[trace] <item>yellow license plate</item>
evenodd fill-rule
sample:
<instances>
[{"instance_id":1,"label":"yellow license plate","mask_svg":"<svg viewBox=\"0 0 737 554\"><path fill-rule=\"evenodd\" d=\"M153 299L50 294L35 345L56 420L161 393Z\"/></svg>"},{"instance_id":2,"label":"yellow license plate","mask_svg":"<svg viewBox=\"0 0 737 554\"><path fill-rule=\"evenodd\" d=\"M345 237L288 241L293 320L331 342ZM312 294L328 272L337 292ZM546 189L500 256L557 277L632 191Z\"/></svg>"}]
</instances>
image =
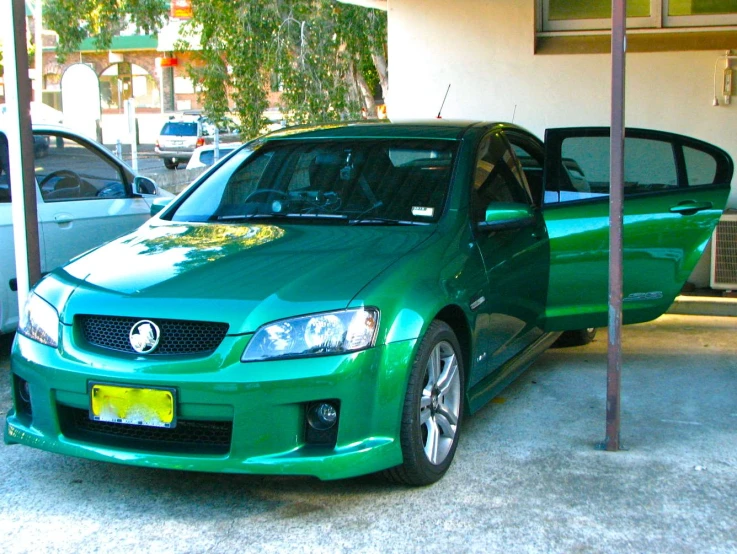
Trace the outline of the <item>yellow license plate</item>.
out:
<instances>
[{"instance_id":1,"label":"yellow license plate","mask_svg":"<svg viewBox=\"0 0 737 554\"><path fill-rule=\"evenodd\" d=\"M96 383L90 383L90 418L97 421L156 427L173 428L176 424L174 407L175 403L175 390L162 388L126 387Z\"/></svg>"}]
</instances>

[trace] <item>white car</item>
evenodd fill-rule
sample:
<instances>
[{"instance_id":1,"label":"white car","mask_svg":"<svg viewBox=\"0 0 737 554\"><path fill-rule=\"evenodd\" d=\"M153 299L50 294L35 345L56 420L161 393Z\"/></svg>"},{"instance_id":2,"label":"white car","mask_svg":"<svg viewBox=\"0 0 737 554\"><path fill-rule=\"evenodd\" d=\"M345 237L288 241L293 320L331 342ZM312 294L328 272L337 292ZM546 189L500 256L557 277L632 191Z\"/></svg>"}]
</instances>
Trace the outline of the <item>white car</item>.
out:
<instances>
[{"instance_id":1,"label":"white car","mask_svg":"<svg viewBox=\"0 0 737 554\"><path fill-rule=\"evenodd\" d=\"M34 165L37 187L37 205L42 272L47 272L79 254L141 226L150 217L152 200L159 196L172 196L168 192L161 190L148 178L135 175L132 170L106 150L103 146L72 131L56 125L33 125L34 141ZM0 333L12 332L17 324L18 316L9 170L8 140L0 121Z\"/></svg>"},{"instance_id":2,"label":"white car","mask_svg":"<svg viewBox=\"0 0 737 554\"><path fill-rule=\"evenodd\" d=\"M186 167L187 170L208 167L215 163L215 145L206 145L195 149ZM219 159L223 158L242 145L242 143L227 143L219 145Z\"/></svg>"},{"instance_id":3,"label":"white car","mask_svg":"<svg viewBox=\"0 0 737 554\"><path fill-rule=\"evenodd\" d=\"M30 113L32 121L35 123L62 124L64 116L62 112L51 107L41 102L32 102L30 104ZM7 108L6 104L0 104L0 116L6 116L7 112Z\"/></svg>"}]
</instances>

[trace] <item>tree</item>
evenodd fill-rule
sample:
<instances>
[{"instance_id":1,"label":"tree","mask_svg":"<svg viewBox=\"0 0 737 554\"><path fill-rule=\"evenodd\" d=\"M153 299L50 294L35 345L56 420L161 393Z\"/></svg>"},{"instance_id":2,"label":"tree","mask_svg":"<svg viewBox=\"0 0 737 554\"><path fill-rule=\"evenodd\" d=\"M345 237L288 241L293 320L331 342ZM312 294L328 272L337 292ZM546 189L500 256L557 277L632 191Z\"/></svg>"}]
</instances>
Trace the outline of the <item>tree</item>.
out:
<instances>
[{"instance_id":1,"label":"tree","mask_svg":"<svg viewBox=\"0 0 737 554\"><path fill-rule=\"evenodd\" d=\"M205 110L216 120L222 118L232 104L240 119L242 131L248 136L256 136L264 127L263 113L268 104L269 89L276 86L280 90L285 117L290 124L334 121L359 117L362 108L371 113L374 109L374 91L379 85L386 96L388 84L386 56L386 14L380 11L338 3L334 0L253 0L238 2L230 0L192 0L193 17L185 29L192 37L199 37L199 50L194 51L195 61L188 69L192 78L202 87ZM48 0L44 21L59 34L58 54L63 55L75 51L81 41L93 36L99 49L107 49L116 33L130 22L149 34L157 29L165 22L168 3L160 0Z\"/></svg>"}]
</instances>

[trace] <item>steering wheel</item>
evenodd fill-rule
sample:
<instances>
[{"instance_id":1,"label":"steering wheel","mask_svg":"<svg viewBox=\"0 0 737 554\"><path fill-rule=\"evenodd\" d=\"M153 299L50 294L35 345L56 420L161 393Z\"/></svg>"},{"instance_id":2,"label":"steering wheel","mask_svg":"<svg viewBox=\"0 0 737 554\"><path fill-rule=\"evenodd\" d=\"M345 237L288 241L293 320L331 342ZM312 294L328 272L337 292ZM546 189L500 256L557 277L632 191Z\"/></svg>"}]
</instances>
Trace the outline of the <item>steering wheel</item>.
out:
<instances>
[{"instance_id":1,"label":"steering wheel","mask_svg":"<svg viewBox=\"0 0 737 554\"><path fill-rule=\"evenodd\" d=\"M76 182L76 187L82 187L82 180L80 176L73 171L66 169L61 169L50 173L43 178L39 184L40 188L43 190L45 184L49 182L53 179L57 179L61 180L66 178L70 179L74 179Z\"/></svg>"},{"instance_id":2,"label":"steering wheel","mask_svg":"<svg viewBox=\"0 0 737 554\"><path fill-rule=\"evenodd\" d=\"M284 198L289 198L289 194L283 191L275 189L260 189L252 192L245 198L244 203L249 202L255 196L262 194L274 193L279 195Z\"/></svg>"}]
</instances>

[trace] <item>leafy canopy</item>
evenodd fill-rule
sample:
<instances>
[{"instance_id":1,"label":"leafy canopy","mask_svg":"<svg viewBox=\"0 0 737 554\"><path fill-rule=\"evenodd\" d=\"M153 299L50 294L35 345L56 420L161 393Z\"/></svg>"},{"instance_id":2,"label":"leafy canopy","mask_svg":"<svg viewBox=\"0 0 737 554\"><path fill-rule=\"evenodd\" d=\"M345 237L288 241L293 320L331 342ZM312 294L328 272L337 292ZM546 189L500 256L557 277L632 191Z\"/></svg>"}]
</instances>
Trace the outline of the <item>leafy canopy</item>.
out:
<instances>
[{"instance_id":1,"label":"leafy canopy","mask_svg":"<svg viewBox=\"0 0 737 554\"><path fill-rule=\"evenodd\" d=\"M205 109L214 120L221 119L232 107L241 121L242 132L247 136L254 136L264 129L263 111L269 106L268 95L273 88L281 92L281 105L288 123L313 123L357 118L362 108L373 111L373 92L380 84L386 94L386 13L379 11L339 3L334 0L192 0L193 17L185 26L185 32L199 41L199 50L193 51L194 61L187 70L202 90ZM109 49L113 37L131 23L147 34L157 31L168 18L169 2L162 0L47 0L44 22L60 36L57 51L60 57L75 51L83 39L93 37L99 50Z\"/></svg>"}]
</instances>

